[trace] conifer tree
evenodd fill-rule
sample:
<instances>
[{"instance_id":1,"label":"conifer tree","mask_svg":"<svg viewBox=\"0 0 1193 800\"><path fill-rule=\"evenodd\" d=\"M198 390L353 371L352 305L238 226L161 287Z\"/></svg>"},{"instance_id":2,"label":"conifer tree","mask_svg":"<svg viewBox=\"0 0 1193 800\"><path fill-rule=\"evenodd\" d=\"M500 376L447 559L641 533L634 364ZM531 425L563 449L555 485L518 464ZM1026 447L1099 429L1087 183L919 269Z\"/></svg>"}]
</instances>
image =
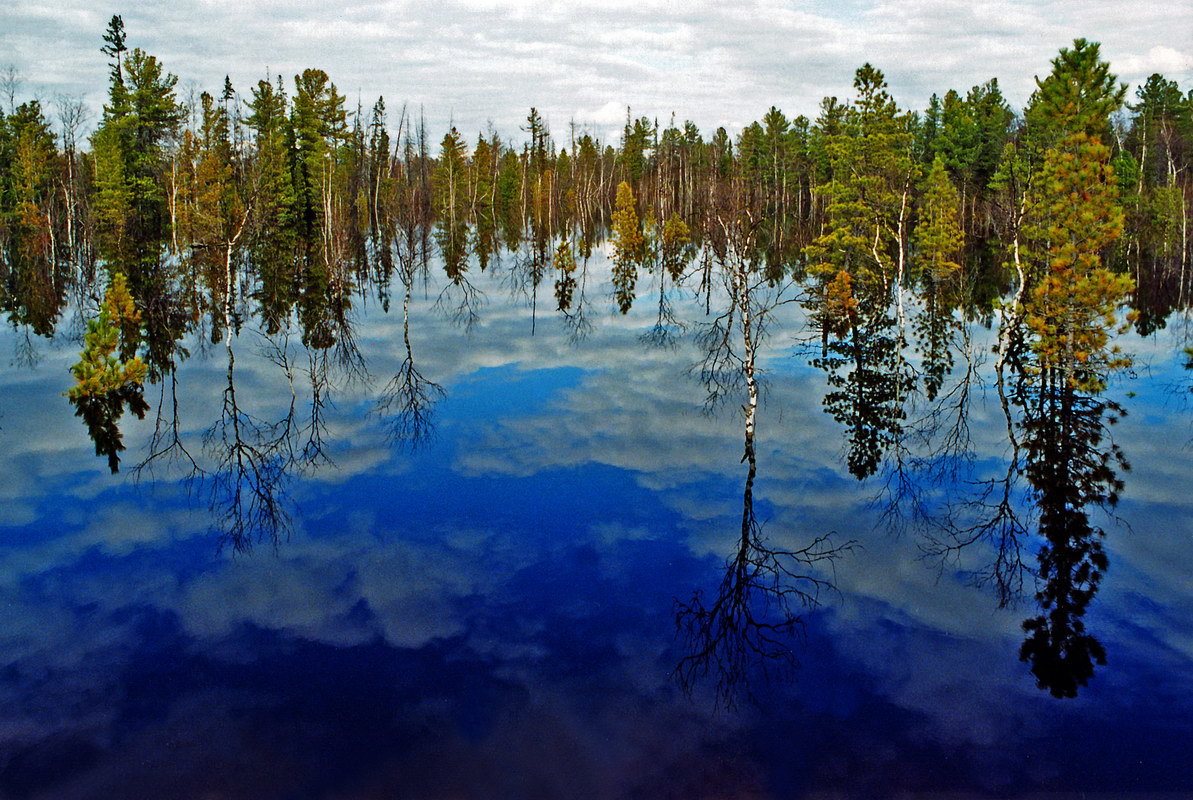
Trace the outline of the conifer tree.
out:
<instances>
[{"instance_id":1,"label":"conifer tree","mask_svg":"<svg viewBox=\"0 0 1193 800\"><path fill-rule=\"evenodd\" d=\"M1067 136L1046 152L1040 176L1029 199L1029 220L1024 233L1034 244L1036 278L1028 301L1026 321L1034 337L1032 343L1040 372L1058 375L1062 384L1072 390L1097 393L1104 388L1107 372L1130 363L1109 343L1111 331L1117 329L1116 311L1134 285L1129 276L1114 274L1102 265L1102 253L1122 232L1123 220L1109 149L1084 131Z\"/></svg>"},{"instance_id":2,"label":"conifer tree","mask_svg":"<svg viewBox=\"0 0 1193 800\"><path fill-rule=\"evenodd\" d=\"M1073 41L1073 48L1063 48L1052 62L1052 72L1044 79L1036 79L1037 88L1031 97L1024 114L1029 135L1041 152L1069 134L1081 132L1106 142L1110 137L1110 117L1122 106L1127 88L1110 71L1109 64L1100 58L1100 44L1080 38Z\"/></svg>"},{"instance_id":3,"label":"conifer tree","mask_svg":"<svg viewBox=\"0 0 1193 800\"><path fill-rule=\"evenodd\" d=\"M940 283L962 267L954 260L959 255L965 239L958 221L959 194L949 178L943 159L938 155L933 162L925 182L923 195L919 205L919 218L912 235L914 260L921 274L934 283Z\"/></svg>"},{"instance_id":4,"label":"conifer tree","mask_svg":"<svg viewBox=\"0 0 1193 800\"><path fill-rule=\"evenodd\" d=\"M135 48L124 58L123 24L114 16L104 52L114 56L108 103L104 106L103 119L92 140L96 164L96 210L101 222L100 235L101 254L118 269L127 270L135 295L143 283L144 271L157 263L169 226L163 181L163 146L182 121L183 113L175 97L176 76L165 72L155 57Z\"/></svg>"},{"instance_id":5,"label":"conifer tree","mask_svg":"<svg viewBox=\"0 0 1193 800\"><path fill-rule=\"evenodd\" d=\"M613 280L617 305L622 314L627 313L632 306L637 273L644 256L645 241L642 233L633 192L628 182L624 181L618 185L612 223L611 240L614 249L613 262Z\"/></svg>"},{"instance_id":6,"label":"conifer tree","mask_svg":"<svg viewBox=\"0 0 1193 800\"><path fill-rule=\"evenodd\" d=\"M857 71L854 84L859 96L845 111L837 133L821 133L830 176L826 188L829 199L827 230L806 249L812 272L827 281L843 269L854 276L856 289L869 287L880 292L901 282L906 274L906 253L913 186L920 173L915 158L910 116L899 112L887 89L884 75L867 63ZM836 109L835 101L825 101L826 114ZM826 128L836 119L825 119Z\"/></svg>"},{"instance_id":7,"label":"conifer tree","mask_svg":"<svg viewBox=\"0 0 1193 800\"><path fill-rule=\"evenodd\" d=\"M101 52L113 59L111 67L112 73L112 81L123 82L122 65L123 55L126 51L124 24L121 15L112 15L108 27L103 37L105 45L101 48Z\"/></svg>"},{"instance_id":8,"label":"conifer tree","mask_svg":"<svg viewBox=\"0 0 1193 800\"><path fill-rule=\"evenodd\" d=\"M439 163L433 178L434 205L437 219L436 236L448 275L455 280L464 269L467 256L467 228L468 218L466 145L454 126L442 139Z\"/></svg>"},{"instance_id":9,"label":"conifer tree","mask_svg":"<svg viewBox=\"0 0 1193 800\"><path fill-rule=\"evenodd\" d=\"M56 255L53 251L55 182L59 160L54 137L37 100L19 105L9 117L0 117L0 248L7 249L10 260L19 268L23 265L30 267L52 263Z\"/></svg>"},{"instance_id":10,"label":"conifer tree","mask_svg":"<svg viewBox=\"0 0 1193 800\"><path fill-rule=\"evenodd\" d=\"M296 284L296 264L297 234L294 190L290 165L289 143L292 139L286 96L279 77L277 87L267 80L259 81L247 105L251 113L243 121L253 132L253 158L248 170L253 202L246 242L249 257L261 276L256 292L266 331L272 334L280 330L293 301Z\"/></svg>"},{"instance_id":11,"label":"conifer tree","mask_svg":"<svg viewBox=\"0 0 1193 800\"><path fill-rule=\"evenodd\" d=\"M337 149L348 139L347 116L344 98L323 70L307 69L295 77L295 93L291 109L291 124L293 132L293 178L296 218L308 247L308 259L317 251L316 237L326 238L331 220L327 219L330 195L335 188Z\"/></svg>"},{"instance_id":12,"label":"conifer tree","mask_svg":"<svg viewBox=\"0 0 1193 800\"><path fill-rule=\"evenodd\" d=\"M620 157L624 175L632 188L638 185L646 171L648 162L648 154L653 136L654 126L647 117L631 119L629 107L628 110L622 138Z\"/></svg>"}]
</instances>

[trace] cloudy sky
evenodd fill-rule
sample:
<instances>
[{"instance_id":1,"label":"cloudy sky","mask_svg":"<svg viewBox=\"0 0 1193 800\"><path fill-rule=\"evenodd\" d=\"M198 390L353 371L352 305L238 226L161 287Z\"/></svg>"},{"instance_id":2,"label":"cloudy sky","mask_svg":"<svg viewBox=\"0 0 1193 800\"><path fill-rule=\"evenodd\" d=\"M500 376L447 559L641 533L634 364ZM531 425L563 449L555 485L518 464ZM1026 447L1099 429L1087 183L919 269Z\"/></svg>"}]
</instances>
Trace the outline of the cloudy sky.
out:
<instances>
[{"instance_id":1,"label":"cloudy sky","mask_svg":"<svg viewBox=\"0 0 1193 800\"><path fill-rule=\"evenodd\" d=\"M268 73L291 76L309 66L325 69L348 98L368 106L381 94L390 108L424 109L432 133L453 122L470 136L492 124L507 137L516 136L530 106L536 106L560 139L572 121L604 133L620 128L628 104L637 115L695 120L707 134L722 124L734 130L762 116L770 105L814 117L820 97L849 95L853 71L867 60L883 70L900 105L921 109L930 95L998 78L1012 104L1020 107L1059 49L1081 36L1098 42L1120 78L1134 85L1156 71L1190 89L1193 75L1193 0L1134 2L1127 10L1121 0L884 0L757 0L732 4L696 0L390 0L177 0L173 2L61 0L6 0L0 7L0 69L11 63L25 79L21 94L49 99L60 93L84 96L95 115L104 98L106 74L100 38L112 13L123 15L130 45L157 55L180 79L180 87L219 88L226 73L243 93Z\"/></svg>"}]
</instances>

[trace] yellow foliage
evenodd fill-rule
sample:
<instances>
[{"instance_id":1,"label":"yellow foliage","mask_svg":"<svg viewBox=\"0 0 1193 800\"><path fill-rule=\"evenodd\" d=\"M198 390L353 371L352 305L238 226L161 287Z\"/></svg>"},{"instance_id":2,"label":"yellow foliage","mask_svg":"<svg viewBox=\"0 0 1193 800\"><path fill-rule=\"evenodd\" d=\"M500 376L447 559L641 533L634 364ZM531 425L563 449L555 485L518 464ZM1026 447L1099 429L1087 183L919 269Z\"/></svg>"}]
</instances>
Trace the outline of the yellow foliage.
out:
<instances>
[{"instance_id":1,"label":"yellow foliage","mask_svg":"<svg viewBox=\"0 0 1193 800\"><path fill-rule=\"evenodd\" d=\"M66 394L73 399L102 396L115 393L127 386L143 384L148 367L135 352L139 340L140 314L136 307L123 275L115 273L97 317L88 321L88 330L84 337L84 348L80 355L80 361L70 369L77 382Z\"/></svg>"},{"instance_id":2,"label":"yellow foliage","mask_svg":"<svg viewBox=\"0 0 1193 800\"><path fill-rule=\"evenodd\" d=\"M823 323L827 331L837 337L843 337L855 326L858 316L858 302L853 293L852 276L843 270L824 286Z\"/></svg>"}]
</instances>

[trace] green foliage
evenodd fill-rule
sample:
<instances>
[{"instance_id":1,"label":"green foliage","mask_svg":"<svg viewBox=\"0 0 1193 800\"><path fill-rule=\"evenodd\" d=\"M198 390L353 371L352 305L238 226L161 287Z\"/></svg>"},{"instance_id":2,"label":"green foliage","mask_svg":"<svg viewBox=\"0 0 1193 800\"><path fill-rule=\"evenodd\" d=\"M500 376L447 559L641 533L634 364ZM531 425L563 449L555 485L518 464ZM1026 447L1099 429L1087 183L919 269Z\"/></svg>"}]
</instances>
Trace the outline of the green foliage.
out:
<instances>
[{"instance_id":1,"label":"green foliage","mask_svg":"<svg viewBox=\"0 0 1193 800\"><path fill-rule=\"evenodd\" d=\"M27 265L52 261L50 246L52 231L52 207L56 188L55 181L60 159L56 150L54 137L37 101L20 104L8 117L0 116L0 247L6 250L14 266Z\"/></svg>"},{"instance_id":2,"label":"green foliage","mask_svg":"<svg viewBox=\"0 0 1193 800\"><path fill-rule=\"evenodd\" d=\"M913 231L912 238L914 247L913 256L918 269L935 283L943 281L961 268L959 263L953 259L959 256L964 240L964 235L958 222L959 195L948 175L942 158L938 155L934 161L926 180L919 208L919 219Z\"/></svg>"},{"instance_id":3,"label":"green foliage","mask_svg":"<svg viewBox=\"0 0 1193 800\"><path fill-rule=\"evenodd\" d=\"M483 135L478 136L470 163L469 182L473 189L473 206L477 213L482 213L490 216L494 213L495 196L495 182L497 171L497 161L498 149L493 147Z\"/></svg>"},{"instance_id":4,"label":"green foliage","mask_svg":"<svg viewBox=\"0 0 1193 800\"><path fill-rule=\"evenodd\" d=\"M522 167L516 153L511 150L506 150L500 157L497 179L496 196L498 213L504 221L516 220L520 224L520 189L522 181Z\"/></svg>"},{"instance_id":5,"label":"green foliage","mask_svg":"<svg viewBox=\"0 0 1193 800\"><path fill-rule=\"evenodd\" d=\"M559 310L565 312L570 310L576 285L575 273L577 265L570 244L567 240L562 240L558 246L553 258L553 265L558 274L555 284L555 295Z\"/></svg>"},{"instance_id":6,"label":"green foliage","mask_svg":"<svg viewBox=\"0 0 1193 800\"><path fill-rule=\"evenodd\" d=\"M1154 134L1168 122L1172 122L1181 127L1187 127L1193 112L1187 97L1182 94L1178 85L1175 81L1165 79L1162 75L1153 73L1136 91L1135 95L1138 103L1128 106L1136 116L1136 125L1143 128L1142 132Z\"/></svg>"},{"instance_id":7,"label":"green foliage","mask_svg":"<svg viewBox=\"0 0 1193 800\"><path fill-rule=\"evenodd\" d=\"M937 152L936 141L939 136L942 119L942 105L939 96L935 93L930 97L928 106L920 120L917 130L916 150L922 162L929 164Z\"/></svg>"},{"instance_id":8,"label":"green foliage","mask_svg":"<svg viewBox=\"0 0 1193 800\"><path fill-rule=\"evenodd\" d=\"M121 15L112 15L108 27L103 37L105 44L100 51L114 59L113 64L114 71L113 78L120 80L120 71L119 67L121 56L126 50L124 24Z\"/></svg>"},{"instance_id":9,"label":"green foliage","mask_svg":"<svg viewBox=\"0 0 1193 800\"><path fill-rule=\"evenodd\" d=\"M467 149L458 131L454 127L443 137L438 165L434 173L433 182L436 214L447 218L453 224L458 220L464 220L467 210Z\"/></svg>"},{"instance_id":10,"label":"green foliage","mask_svg":"<svg viewBox=\"0 0 1193 800\"><path fill-rule=\"evenodd\" d=\"M820 112L809 138L809 156L812 162L814 182L818 185L828 184L833 178L834 170L833 158L831 154L829 145L842 135L848 105L839 103L836 97L828 97L821 101Z\"/></svg>"},{"instance_id":11,"label":"green foliage","mask_svg":"<svg viewBox=\"0 0 1193 800\"><path fill-rule=\"evenodd\" d=\"M647 163L647 151L651 147L655 132L655 127L647 117L631 119L627 107L627 117L623 133L620 159L630 186L636 186L644 174Z\"/></svg>"},{"instance_id":12,"label":"green foliage","mask_svg":"<svg viewBox=\"0 0 1193 800\"><path fill-rule=\"evenodd\" d=\"M609 220L619 309L629 309L638 270L649 265L679 277L700 247L717 248L716 217L728 212L750 229L750 265L773 285L804 268L818 285L811 306L834 304L823 292L844 273L849 276L849 297L861 307L886 302L897 282L925 275L939 282L967 258L998 236L1018 255L1014 266L1035 268L1056 256L1039 218L1045 154L1073 130L1108 134L1107 118L1123 98L1096 45L1079 39L1053 61L1051 74L1040 79L1020 132L996 80L934 95L922 117L898 109L882 72L867 64L856 70L852 100L824 99L815 124L772 107L733 141L722 127L705 140L694 122L661 124L627 113L618 149L576 126L558 149L537 109L529 109L522 142L505 141L493 130L477 138L471 159L459 131L451 131L435 153L424 125L396 122L403 147L394 153L383 99L351 115L327 73L311 68L294 77L292 102L281 79L260 81L242 107L229 79L184 111L175 98L176 81L153 57L127 47L123 21L116 16L103 36L112 74L103 116L83 160L63 160L35 102L0 118L0 257L8 269L22 262L61 263L66 252L99 259L124 274L143 314L151 353L168 353L167 336L209 311L192 291L194 308L170 305L191 280L235 284L238 270L256 270L263 280L246 284L269 331L280 331L300 294L309 308L324 309L358 276L391 274L396 259L423 263L435 241L456 275L474 251L483 268L500 243L519 248L527 232L534 251L531 280L537 285L560 239L580 258L588 255ZM1120 130L1114 160L1129 232L1113 252L1114 264L1177 275L1187 259L1192 105L1177 83L1155 74L1137 91L1130 130ZM993 298L1020 274L989 269L972 275ZM1172 309L1160 302L1150 315L1160 320ZM635 201L626 203L618 185L623 179ZM60 292L61 281L47 274L43 283ZM951 294L938 302L951 309L960 296ZM60 175L78 165L82 175Z\"/></svg>"},{"instance_id":13,"label":"green foliage","mask_svg":"<svg viewBox=\"0 0 1193 800\"><path fill-rule=\"evenodd\" d=\"M1052 62L1052 71L1044 80L1036 79L1037 89L1030 98L1025 114L1028 131L1041 150L1051 147L1066 135L1081 132L1108 142L1110 137L1110 117L1122 106L1126 93L1126 84L1120 84L1110 71L1109 64L1100 58L1100 44L1078 38L1071 49L1064 47Z\"/></svg>"},{"instance_id":14,"label":"green foliage","mask_svg":"<svg viewBox=\"0 0 1193 800\"><path fill-rule=\"evenodd\" d=\"M854 84L859 96L854 103L845 107L838 127L836 118L826 120L837 132L821 131L829 178L825 188L828 199L826 230L805 249L810 271L826 281L844 269L857 281L878 290L891 285L903 263L903 250L910 210L911 191L920 171L914 157L913 117L899 111L888 92L883 74L868 64L858 69ZM836 101L825 101L825 113L836 113Z\"/></svg>"},{"instance_id":15,"label":"green foliage","mask_svg":"<svg viewBox=\"0 0 1193 800\"><path fill-rule=\"evenodd\" d=\"M96 318L89 320L80 359L71 369L76 381L67 394L73 399L101 396L118 392L128 387L142 385L148 369L136 352L140 339L139 327L142 319L135 306L124 276L120 273L115 273Z\"/></svg>"},{"instance_id":16,"label":"green foliage","mask_svg":"<svg viewBox=\"0 0 1193 800\"><path fill-rule=\"evenodd\" d=\"M433 180L436 213L438 218L436 236L448 275L457 279L464 269L467 256L467 210L466 180L467 174L466 147L457 130L453 127L442 141L439 162Z\"/></svg>"},{"instance_id":17,"label":"green foliage","mask_svg":"<svg viewBox=\"0 0 1193 800\"><path fill-rule=\"evenodd\" d=\"M129 272L135 284L141 282L141 274L159 262L162 244L170 229L164 186L164 143L176 130L184 116L175 96L176 76L165 72L155 57L134 48L122 62L123 26L115 16L110 30L109 48L117 57L110 82L108 103L104 107L102 121L92 139L95 156L96 213L99 219L100 253L118 269Z\"/></svg>"},{"instance_id":18,"label":"green foliage","mask_svg":"<svg viewBox=\"0 0 1193 800\"><path fill-rule=\"evenodd\" d=\"M296 203L290 161L290 142L293 138L284 89L280 77L276 86L267 80L259 81L246 104L250 113L243 121L254 134L254 157L247 168L252 206L252 213L244 240L252 263L256 265L263 278L257 293L266 330L271 334L279 331L293 301L295 252L297 248Z\"/></svg>"},{"instance_id":19,"label":"green foliage","mask_svg":"<svg viewBox=\"0 0 1193 800\"><path fill-rule=\"evenodd\" d=\"M939 109L939 131L930 144L931 153L925 153L925 162L930 163L936 154L941 157L952 178L967 195L986 185L994 174L1003 148L1008 139L1014 116L1002 95L996 78L984 84L972 87L963 99L954 89L947 92Z\"/></svg>"},{"instance_id":20,"label":"green foliage","mask_svg":"<svg viewBox=\"0 0 1193 800\"><path fill-rule=\"evenodd\" d=\"M204 245L226 244L234 237L241 221L244 208L235 180L229 114L225 108L216 104L212 96L205 92L201 96L201 135L199 143L199 160L195 177L194 241Z\"/></svg>"},{"instance_id":21,"label":"green foliage","mask_svg":"<svg viewBox=\"0 0 1193 800\"><path fill-rule=\"evenodd\" d=\"M733 148L727 132L724 127L719 127L713 135L709 148L710 154L713 164L714 173L717 178L727 178L732 170L733 160Z\"/></svg>"},{"instance_id":22,"label":"green foliage","mask_svg":"<svg viewBox=\"0 0 1193 800\"><path fill-rule=\"evenodd\" d=\"M293 140L292 178L295 214L300 231L308 243L308 259L313 259L318 248L313 246L317 235L326 235L328 210L327 202L337 186L337 150L348 141L347 114L344 100L324 70L308 69L294 77L295 93L291 109L291 124Z\"/></svg>"},{"instance_id":23,"label":"green foliage","mask_svg":"<svg viewBox=\"0 0 1193 800\"><path fill-rule=\"evenodd\" d=\"M1110 332L1116 328L1116 309L1135 285L1129 276L1115 274L1101 265L1101 252L1122 233L1123 215L1117 200L1117 187L1108 148L1082 131L1068 136L1046 152L1038 179L1029 198L1029 221L1024 234L1037 245L1034 280L1025 320L1033 336L1032 347L1041 371L1057 373L1070 388L1094 392L1103 389L1107 372L1128 365L1130 361L1109 345Z\"/></svg>"},{"instance_id":24,"label":"green foliage","mask_svg":"<svg viewBox=\"0 0 1193 800\"><path fill-rule=\"evenodd\" d=\"M1152 187L1146 194L1141 210L1142 220L1148 235L1149 243L1152 251L1161 257L1178 258L1181 252L1182 232L1182 224L1187 222L1186 200L1181 187L1177 185Z\"/></svg>"},{"instance_id":25,"label":"green foliage","mask_svg":"<svg viewBox=\"0 0 1193 800\"><path fill-rule=\"evenodd\" d=\"M114 121L100 128L92 138L92 157L95 170L95 194L93 204L102 251L111 262L118 264L127 262L131 246L129 240L132 234L134 193L127 176L127 162L122 141L125 137L120 129L126 126L120 121Z\"/></svg>"}]
</instances>

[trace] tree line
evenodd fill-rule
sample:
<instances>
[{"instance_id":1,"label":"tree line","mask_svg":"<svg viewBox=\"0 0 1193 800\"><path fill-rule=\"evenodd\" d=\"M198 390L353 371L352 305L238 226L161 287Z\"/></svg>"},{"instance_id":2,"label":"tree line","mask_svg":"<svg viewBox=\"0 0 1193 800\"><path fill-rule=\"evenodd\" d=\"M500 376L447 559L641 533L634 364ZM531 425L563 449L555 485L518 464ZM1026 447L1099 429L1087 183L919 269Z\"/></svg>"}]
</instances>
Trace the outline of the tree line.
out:
<instances>
[{"instance_id":1,"label":"tree line","mask_svg":"<svg viewBox=\"0 0 1193 800\"><path fill-rule=\"evenodd\" d=\"M862 283L895 290L918 280L936 283L984 253L987 270L967 280L987 301L1029 281L1030 239L1049 203L1049 152L1104 165L1115 192L1104 201L1122 218L1121 231L1097 254L1105 265L1149 289L1131 298L1144 327L1159 325L1170 309L1185 303L1189 255L1193 95L1157 74L1138 87L1131 103L1092 42L1078 40L1062 51L1020 115L1009 107L996 81L934 97L923 111L900 109L889 94L883 73L867 63L856 72L852 99L824 98L815 119L787 116L776 107L732 138L723 127L706 139L695 123L628 117L616 144L572 127L561 137L531 108L519 143L490 130L471 141L453 127L437 144L405 107L393 115L381 98L369 109L351 109L328 75L319 69L263 79L243 94L226 79L220 91L180 99L176 80L155 57L128 45L122 19L114 16L102 40L110 62L108 97L95 133L80 143L81 104L60 103L54 123L37 100L0 110L0 267L4 274L4 304L13 322L47 334L64 308L73 274L93 275L97 266L124 275L148 326L179 334L185 325L165 299L183 283L201 277L219 293L228 291L237 271L262 277L257 308L268 327L344 296L367 271L391 269L399 246L442 255L448 273L458 277L502 248L529 252L534 283L553 273L560 307L569 305L569 263L612 227L619 262L619 307L633 302L632 272L665 264L678 276L697 246L715 240L721 216L756 220L757 265L773 278L808 274L820 282L825 332L848 321L849 299ZM149 363L170 363L171 354L163 351Z\"/></svg>"}]
</instances>

